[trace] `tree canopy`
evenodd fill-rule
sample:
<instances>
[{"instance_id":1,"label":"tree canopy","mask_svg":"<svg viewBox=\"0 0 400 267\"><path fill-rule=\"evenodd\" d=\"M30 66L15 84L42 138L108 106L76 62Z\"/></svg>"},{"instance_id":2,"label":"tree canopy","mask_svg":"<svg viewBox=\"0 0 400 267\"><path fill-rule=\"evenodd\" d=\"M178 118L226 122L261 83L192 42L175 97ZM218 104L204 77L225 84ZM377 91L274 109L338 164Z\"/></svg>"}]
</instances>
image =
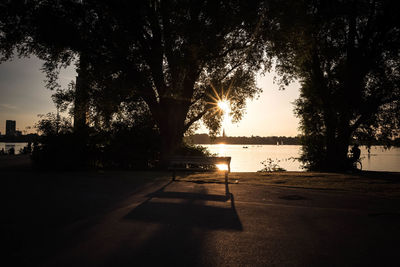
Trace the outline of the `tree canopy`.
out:
<instances>
[{"instance_id":1,"label":"tree canopy","mask_svg":"<svg viewBox=\"0 0 400 267\"><path fill-rule=\"evenodd\" d=\"M247 4L243 1L150 1L137 3L126 2L110 6L107 16L112 22L107 23L113 29L108 39L112 45L106 44L104 48L104 55L107 60L102 64L94 64L100 67L99 72L106 70L102 78L118 84L123 88L127 87L131 93L139 95L147 104L160 130L165 151L171 151L177 146L185 132L195 123L202 118L207 127L214 133L220 128L221 114L217 107L217 101L225 98L230 102L233 117L239 120L244 109L246 99L254 96L261 91L255 85L255 71L259 70L263 61L263 45L258 37L257 26L262 19L260 6Z\"/></svg>"},{"instance_id":2,"label":"tree canopy","mask_svg":"<svg viewBox=\"0 0 400 267\"><path fill-rule=\"evenodd\" d=\"M179 147L184 134L202 120L214 135L221 127L222 113L218 108L217 102L224 99L229 102L233 119L240 120L248 100L262 91L256 87L255 76L260 69L270 69L272 57L283 87L295 78L301 82L301 96L296 102L295 112L300 118L304 138L302 159L310 169L346 169L348 145L354 142L389 141L399 136L400 64L399 38L400 24L394 0L274 1L253 1L235 0L227 1L167 0L130 1L126 0L109 1L79 0L52 1L43 0L3 2L0 13L0 49L3 60L8 60L15 51L22 56L36 55L45 61L44 69L48 76L48 87L56 88L57 68L76 62L78 77L70 91L55 95L60 107L65 99L74 102L74 123L81 128L87 124L87 115L92 114L90 124L105 128L113 120L138 112L151 115L160 134L163 155L166 159Z\"/></svg>"},{"instance_id":3,"label":"tree canopy","mask_svg":"<svg viewBox=\"0 0 400 267\"><path fill-rule=\"evenodd\" d=\"M103 113L108 120L118 110L119 104L140 98L146 103L161 133L164 152L172 153L181 141L184 133L201 119L213 134L220 128L221 114L218 110L216 101L225 98L229 101L233 118L239 120L244 110L247 98L255 97L261 90L255 86L255 72L263 66L265 46L260 37L260 26L263 21L263 6L256 2L237 1L123 1L104 2L70 0L66 1L12 1L7 4L7 11L3 11L1 47L4 58L8 58L16 49L20 55L36 54L47 62L46 68L50 78L55 77L57 64L69 64L74 57L78 57L78 77L76 85L75 104L80 98L87 102L92 97L93 106ZM79 111L75 105L75 114Z\"/></svg>"},{"instance_id":4,"label":"tree canopy","mask_svg":"<svg viewBox=\"0 0 400 267\"><path fill-rule=\"evenodd\" d=\"M400 30L399 18L397 14L395 1L342 1L289 1L284 5L280 3L274 6L276 14L282 14L279 18L279 29L274 32L275 52L278 57L277 68L282 75L284 83L295 77L301 81L301 96L296 102L296 113L300 118L304 139L302 159L310 169L328 169L335 170L347 168L347 150L350 142L367 142L376 139L389 141L399 136L400 64L399 38Z\"/></svg>"}]
</instances>

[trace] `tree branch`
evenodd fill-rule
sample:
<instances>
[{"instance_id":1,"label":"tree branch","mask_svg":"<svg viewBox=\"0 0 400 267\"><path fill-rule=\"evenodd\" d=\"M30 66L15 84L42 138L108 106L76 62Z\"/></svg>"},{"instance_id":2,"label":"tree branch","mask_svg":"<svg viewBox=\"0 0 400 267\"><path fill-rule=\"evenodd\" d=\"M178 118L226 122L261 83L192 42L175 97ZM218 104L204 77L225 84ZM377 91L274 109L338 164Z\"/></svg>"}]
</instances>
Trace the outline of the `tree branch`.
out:
<instances>
[{"instance_id":1,"label":"tree branch","mask_svg":"<svg viewBox=\"0 0 400 267\"><path fill-rule=\"evenodd\" d=\"M361 114L359 118L355 121L351 127L350 126L351 131L355 131L358 127L368 119L370 115L374 114L378 111L379 107L383 106L383 105L391 103L397 99L394 98L390 98L386 100L378 103L378 102L374 104L373 103L369 103L365 104L365 108Z\"/></svg>"},{"instance_id":2,"label":"tree branch","mask_svg":"<svg viewBox=\"0 0 400 267\"><path fill-rule=\"evenodd\" d=\"M221 81L225 79L231 72L243 64L243 62L238 62L240 63L235 64L232 68L225 73L221 79Z\"/></svg>"},{"instance_id":3,"label":"tree branch","mask_svg":"<svg viewBox=\"0 0 400 267\"><path fill-rule=\"evenodd\" d=\"M185 124L184 128L184 132L185 132L189 129L192 124L202 118L202 116L204 116L207 111L206 109L205 109L194 117L190 119L188 123Z\"/></svg>"}]
</instances>

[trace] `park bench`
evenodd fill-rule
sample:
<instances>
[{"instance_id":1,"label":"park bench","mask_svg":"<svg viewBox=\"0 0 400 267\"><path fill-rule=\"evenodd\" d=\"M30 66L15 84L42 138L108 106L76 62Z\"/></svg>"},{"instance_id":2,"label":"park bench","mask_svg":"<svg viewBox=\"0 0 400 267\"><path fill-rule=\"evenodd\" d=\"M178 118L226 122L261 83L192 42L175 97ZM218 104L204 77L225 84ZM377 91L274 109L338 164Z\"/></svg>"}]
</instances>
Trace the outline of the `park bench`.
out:
<instances>
[{"instance_id":1,"label":"park bench","mask_svg":"<svg viewBox=\"0 0 400 267\"><path fill-rule=\"evenodd\" d=\"M229 196L228 180L228 176L230 171L230 167L231 157L210 157L188 156L177 156L169 159L169 165L168 169L172 172L172 180L175 181L176 177L176 171L189 172L211 172L209 171L216 172L214 171L224 172L225 176L225 186L226 196ZM222 170L216 167L219 164L227 166Z\"/></svg>"}]
</instances>

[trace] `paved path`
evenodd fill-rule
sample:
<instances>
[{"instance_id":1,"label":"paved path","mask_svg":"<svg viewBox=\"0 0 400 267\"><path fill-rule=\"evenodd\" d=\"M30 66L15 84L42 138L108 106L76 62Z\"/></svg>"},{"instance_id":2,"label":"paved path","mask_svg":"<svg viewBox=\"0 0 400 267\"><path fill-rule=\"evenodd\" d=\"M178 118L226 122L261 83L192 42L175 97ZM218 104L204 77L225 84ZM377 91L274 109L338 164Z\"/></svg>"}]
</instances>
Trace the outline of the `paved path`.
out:
<instances>
[{"instance_id":1,"label":"paved path","mask_svg":"<svg viewBox=\"0 0 400 267\"><path fill-rule=\"evenodd\" d=\"M57 236L58 244L52 256L46 259L45 265L52 266L250 266L398 266L400 261L398 254L400 246L400 202L396 200L358 196L354 196L350 193L236 184L229 185L233 198L227 201L224 197L224 185L210 183L200 184L180 181L172 183L161 183L148 187L126 199L115 208L102 215L70 225Z\"/></svg>"}]
</instances>

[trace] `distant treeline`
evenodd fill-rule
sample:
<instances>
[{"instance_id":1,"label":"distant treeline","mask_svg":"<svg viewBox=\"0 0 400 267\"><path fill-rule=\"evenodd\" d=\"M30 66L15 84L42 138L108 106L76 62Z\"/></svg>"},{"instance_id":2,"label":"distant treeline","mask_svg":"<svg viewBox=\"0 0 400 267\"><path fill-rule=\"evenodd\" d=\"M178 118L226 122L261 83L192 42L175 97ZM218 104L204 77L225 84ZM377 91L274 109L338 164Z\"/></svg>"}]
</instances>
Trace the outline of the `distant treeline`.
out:
<instances>
[{"instance_id":1,"label":"distant treeline","mask_svg":"<svg viewBox=\"0 0 400 267\"><path fill-rule=\"evenodd\" d=\"M39 136L36 134L26 134L28 135L12 136L0 135L0 142L13 142L17 143L24 142L33 142L37 141Z\"/></svg>"},{"instance_id":2,"label":"distant treeline","mask_svg":"<svg viewBox=\"0 0 400 267\"><path fill-rule=\"evenodd\" d=\"M265 137L255 136L247 137L243 136L231 137L220 137L212 138L206 134L196 134L186 138L187 141L194 144L215 144L219 143L232 144L269 144L274 145L278 144L289 145L300 145L300 137L273 136Z\"/></svg>"},{"instance_id":3,"label":"distant treeline","mask_svg":"<svg viewBox=\"0 0 400 267\"><path fill-rule=\"evenodd\" d=\"M248 137L244 136L230 137L220 137L212 138L206 134L195 134L186 138L186 142L194 144L216 144L220 143L231 144L260 144L277 145L275 144L284 145L301 145L301 137L299 136L294 137L278 136L270 136L266 137L254 136ZM370 141L361 142L360 146L361 145L379 146L380 145L389 145L378 141L372 141L368 140ZM400 147L400 138L398 138L393 140L390 144L391 146Z\"/></svg>"}]
</instances>

